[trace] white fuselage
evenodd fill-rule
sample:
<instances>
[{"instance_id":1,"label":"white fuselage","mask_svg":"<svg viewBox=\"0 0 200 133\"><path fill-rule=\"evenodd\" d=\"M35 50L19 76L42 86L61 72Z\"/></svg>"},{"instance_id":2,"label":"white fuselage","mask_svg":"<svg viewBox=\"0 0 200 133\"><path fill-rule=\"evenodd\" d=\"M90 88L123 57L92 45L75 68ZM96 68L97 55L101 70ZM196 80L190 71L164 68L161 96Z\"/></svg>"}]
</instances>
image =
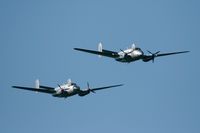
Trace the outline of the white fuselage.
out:
<instances>
[{"instance_id":1,"label":"white fuselage","mask_svg":"<svg viewBox=\"0 0 200 133\"><path fill-rule=\"evenodd\" d=\"M143 57L143 52L140 48L136 48L132 49L134 48L131 48L127 49L123 51L118 52L119 56L120 54L119 58L115 59L118 61L123 62L130 62L135 61L141 59L142 55Z\"/></svg>"},{"instance_id":2,"label":"white fuselage","mask_svg":"<svg viewBox=\"0 0 200 133\"><path fill-rule=\"evenodd\" d=\"M74 83L69 83L71 84L68 83L66 84L60 85L60 86L55 88L56 93L54 94L53 95L53 96L58 97L66 97L75 95L79 93L80 89L80 87Z\"/></svg>"}]
</instances>

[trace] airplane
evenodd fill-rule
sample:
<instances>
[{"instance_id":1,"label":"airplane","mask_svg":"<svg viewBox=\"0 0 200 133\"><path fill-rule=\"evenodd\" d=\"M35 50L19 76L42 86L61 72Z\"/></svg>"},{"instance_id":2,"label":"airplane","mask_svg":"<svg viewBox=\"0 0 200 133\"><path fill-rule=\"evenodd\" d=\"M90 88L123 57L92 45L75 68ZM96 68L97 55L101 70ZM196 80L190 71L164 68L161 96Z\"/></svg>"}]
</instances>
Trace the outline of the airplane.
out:
<instances>
[{"instance_id":1,"label":"airplane","mask_svg":"<svg viewBox=\"0 0 200 133\"><path fill-rule=\"evenodd\" d=\"M98 51L91 50L79 48L74 48L74 50L85 52L93 54L96 54L100 56L98 57L104 56L112 58L114 58L116 61L126 63L135 62L133 61L141 60L145 62L152 60L153 64L154 63L154 59L157 57L165 56L169 55L185 53L190 52L188 51L172 52L168 53L164 53L158 54L161 52L159 51L153 53L147 50L147 52L150 54L146 55L145 55L141 48L135 46L135 44L133 43L131 48L129 48L125 50L120 49L120 51L118 52L107 50L103 49L102 44L103 43L99 43L98 47Z\"/></svg>"},{"instance_id":2,"label":"airplane","mask_svg":"<svg viewBox=\"0 0 200 133\"><path fill-rule=\"evenodd\" d=\"M89 83L87 83L87 89L83 90L81 90L79 86L75 83L70 80L72 79L68 79L68 81L62 85L59 85L58 83L58 87L52 87L40 85L38 78L35 82L35 87L32 88L32 87L13 86L11 87L19 89L32 91L37 92L45 93L50 94L55 97L64 98L66 98L77 94L82 97L83 96L88 95L90 92L95 93L96 91L110 88L122 86L123 84L114 85L110 86L94 88L91 89L89 86Z\"/></svg>"}]
</instances>

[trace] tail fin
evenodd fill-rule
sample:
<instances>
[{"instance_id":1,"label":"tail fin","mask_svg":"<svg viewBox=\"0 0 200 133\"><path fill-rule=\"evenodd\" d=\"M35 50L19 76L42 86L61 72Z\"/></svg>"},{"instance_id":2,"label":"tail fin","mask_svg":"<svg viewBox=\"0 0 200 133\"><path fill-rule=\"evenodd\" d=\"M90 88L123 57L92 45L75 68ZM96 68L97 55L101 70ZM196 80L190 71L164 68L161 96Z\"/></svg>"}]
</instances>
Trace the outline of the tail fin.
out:
<instances>
[{"instance_id":1,"label":"tail fin","mask_svg":"<svg viewBox=\"0 0 200 133\"><path fill-rule=\"evenodd\" d=\"M39 89L40 88L39 79L36 79L35 84L35 88Z\"/></svg>"},{"instance_id":2,"label":"tail fin","mask_svg":"<svg viewBox=\"0 0 200 133\"><path fill-rule=\"evenodd\" d=\"M71 79L68 79L67 84L70 85L71 85L72 81Z\"/></svg>"},{"instance_id":3,"label":"tail fin","mask_svg":"<svg viewBox=\"0 0 200 133\"><path fill-rule=\"evenodd\" d=\"M133 43L131 48L134 49L136 48L136 45Z\"/></svg>"},{"instance_id":4,"label":"tail fin","mask_svg":"<svg viewBox=\"0 0 200 133\"><path fill-rule=\"evenodd\" d=\"M103 51L103 47L101 41L98 45L98 51L101 52ZM101 57L101 55L98 56Z\"/></svg>"}]
</instances>

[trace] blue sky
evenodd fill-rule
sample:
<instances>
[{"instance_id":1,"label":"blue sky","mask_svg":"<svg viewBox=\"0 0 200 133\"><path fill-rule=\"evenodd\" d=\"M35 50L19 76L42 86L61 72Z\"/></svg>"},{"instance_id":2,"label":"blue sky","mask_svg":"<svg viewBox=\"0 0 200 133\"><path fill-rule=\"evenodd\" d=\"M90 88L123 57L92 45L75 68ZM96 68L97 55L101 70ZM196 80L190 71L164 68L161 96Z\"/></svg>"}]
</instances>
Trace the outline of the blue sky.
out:
<instances>
[{"instance_id":1,"label":"blue sky","mask_svg":"<svg viewBox=\"0 0 200 133\"><path fill-rule=\"evenodd\" d=\"M84 132L93 133L112 132L119 133L123 132L152 133L166 133L170 132L175 133L179 132L184 133L192 132L195 133L200 133L200 107L199 103L200 99L199 71L200 65L199 56L200 42L199 38L200 32L200 18L199 14L200 10L200 2L193 0L170 0L166 1L162 0L125 0L121 1L109 0L103 0L99 1L91 0L80 1L76 0L56 0L48 0L33 1L21 0L17 1L11 0L0 0L0 58L1 62L0 77L1 88L0 95L0 132L8 133L17 132L46 132L50 133L57 132L64 132L79 133ZM79 52L73 50L74 47L79 47L93 49L97 49L98 42L102 42L105 49L117 51L129 47L133 42L144 50L167 52L190 50L191 52L186 54L157 58L154 63L149 62L147 63L140 61L128 64L119 63L109 58L98 58L97 56ZM82 98L77 96L64 99L55 98L49 95L43 94L38 94L26 91L22 91L11 88L12 85L34 86L34 82L38 77L43 85L55 86L64 82L69 78L85 89L87 81L93 87L122 83L126 84L124 86L107 90L100 91Z\"/></svg>"}]
</instances>

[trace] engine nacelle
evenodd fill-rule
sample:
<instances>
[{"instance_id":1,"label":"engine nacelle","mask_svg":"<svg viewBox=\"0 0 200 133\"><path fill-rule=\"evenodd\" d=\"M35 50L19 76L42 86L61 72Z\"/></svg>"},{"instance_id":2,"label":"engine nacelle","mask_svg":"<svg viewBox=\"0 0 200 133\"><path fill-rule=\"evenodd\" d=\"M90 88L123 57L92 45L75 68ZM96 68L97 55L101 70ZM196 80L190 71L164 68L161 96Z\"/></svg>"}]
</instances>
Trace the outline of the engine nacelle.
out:
<instances>
[{"instance_id":1,"label":"engine nacelle","mask_svg":"<svg viewBox=\"0 0 200 133\"><path fill-rule=\"evenodd\" d=\"M80 96L84 96L90 93L90 92L89 88L88 90L83 90L85 91L81 90L79 91L78 95Z\"/></svg>"}]
</instances>

